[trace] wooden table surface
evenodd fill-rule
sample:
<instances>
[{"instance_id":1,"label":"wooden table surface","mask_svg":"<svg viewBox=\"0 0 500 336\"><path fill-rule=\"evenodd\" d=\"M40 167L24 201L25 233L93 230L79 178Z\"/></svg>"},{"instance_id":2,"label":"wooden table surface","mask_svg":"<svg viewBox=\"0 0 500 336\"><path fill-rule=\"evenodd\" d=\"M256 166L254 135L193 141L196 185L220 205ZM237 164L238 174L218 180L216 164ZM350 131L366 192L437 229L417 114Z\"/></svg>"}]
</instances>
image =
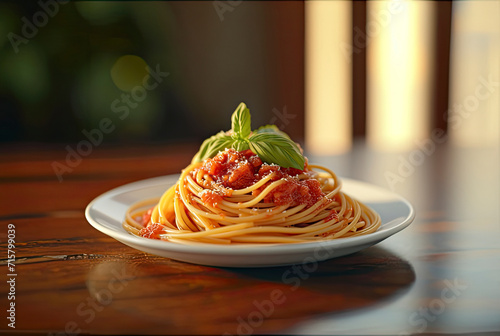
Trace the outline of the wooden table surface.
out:
<instances>
[{"instance_id":1,"label":"wooden table surface","mask_svg":"<svg viewBox=\"0 0 500 336\"><path fill-rule=\"evenodd\" d=\"M190 160L197 148L188 145L122 148L96 148L62 176L62 182L58 181L53 169L53 162L64 164L67 153L62 146L3 146L0 150L0 223L2 279L0 288L1 332L7 334L67 335L82 334L198 334L247 335L253 333L299 334L442 334L470 333L495 335L500 333L500 293L499 148L460 149L441 145L433 154L399 153L378 153L358 144L349 154L329 157L309 157L310 161L328 165L340 175L374 183L403 195L414 205L418 216L410 227L377 245L355 254L319 263L318 268L299 281L297 286L283 282L282 277L291 267L237 269L200 266L150 255L133 249L99 232L89 225L84 216L84 209L91 200L107 190L136 180L179 172ZM8 248L15 252L15 268L9 271ZM15 303L15 330L7 311ZM8 233L14 234L14 250L8 243ZM278 298L271 295L278 292L282 295Z\"/></svg>"}]
</instances>

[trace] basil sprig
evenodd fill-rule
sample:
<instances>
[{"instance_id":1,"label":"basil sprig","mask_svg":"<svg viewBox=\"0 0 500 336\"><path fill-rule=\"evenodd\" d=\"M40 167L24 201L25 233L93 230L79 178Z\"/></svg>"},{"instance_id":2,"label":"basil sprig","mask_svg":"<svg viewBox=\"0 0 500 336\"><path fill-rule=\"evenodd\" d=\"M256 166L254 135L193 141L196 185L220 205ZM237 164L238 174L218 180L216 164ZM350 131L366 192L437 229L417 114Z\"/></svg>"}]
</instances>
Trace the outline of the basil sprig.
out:
<instances>
[{"instance_id":1,"label":"basil sprig","mask_svg":"<svg viewBox=\"0 0 500 336\"><path fill-rule=\"evenodd\" d=\"M233 137L244 140L248 138L251 132L251 118L249 110L244 103L240 103L239 105L233 114L231 119L232 121L232 129L234 133Z\"/></svg>"},{"instance_id":2,"label":"basil sprig","mask_svg":"<svg viewBox=\"0 0 500 336\"><path fill-rule=\"evenodd\" d=\"M199 162L207 158L212 158L219 152L229 148L233 148L238 151L250 149L259 156L262 161L270 164L273 163L285 168L291 167L302 170L304 169L305 159L296 143L291 140L288 135L280 130L274 125L269 125L263 126L251 132L251 118L249 110L244 103L240 103L232 116L232 131L224 132L222 131L204 141L201 146L198 152L194 157L192 162Z\"/></svg>"}]
</instances>

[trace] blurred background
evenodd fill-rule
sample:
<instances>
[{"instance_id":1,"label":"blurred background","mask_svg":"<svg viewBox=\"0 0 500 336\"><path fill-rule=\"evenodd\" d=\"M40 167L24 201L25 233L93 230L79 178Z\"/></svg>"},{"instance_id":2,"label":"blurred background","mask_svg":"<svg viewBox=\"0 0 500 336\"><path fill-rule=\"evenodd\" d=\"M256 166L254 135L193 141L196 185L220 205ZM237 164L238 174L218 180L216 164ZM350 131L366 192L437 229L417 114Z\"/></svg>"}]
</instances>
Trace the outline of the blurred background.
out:
<instances>
[{"instance_id":1,"label":"blurred background","mask_svg":"<svg viewBox=\"0 0 500 336\"><path fill-rule=\"evenodd\" d=\"M497 1L432 2L428 1L284 1L132 2L79 1L68 3L48 0L39 2L1 1L0 9L0 140L4 149L15 143L71 145L86 138L84 132L99 128L102 118L110 118L114 129L103 137L103 144L155 144L189 142L195 143L216 132L230 127L229 117L239 102L245 101L251 110L254 127L273 122L304 145L310 154L339 154L348 152L358 140L377 150L409 151L438 130L452 143L461 146L496 146L499 142L499 113L500 6Z\"/></svg>"},{"instance_id":2,"label":"blurred background","mask_svg":"<svg viewBox=\"0 0 500 336\"><path fill-rule=\"evenodd\" d=\"M304 6L301 2L275 3L254 2L217 8L212 2L79 2L63 4L51 0L47 11L36 2L11 2L0 3L0 93L1 127L0 138L2 142L76 142L83 138L82 131L97 127L101 118L110 118L116 122L116 129L105 137L104 143L147 143L152 142L199 141L219 130L230 128L230 115L242 100L250 107L255 127L272 122L274 108L281 110L286 104L288 113L297 116L289 128L298 134L303 125L304 45ZM147 67L168 75L160 75L161 82L149 73ZM143 81L146 77L149 84L145 90Z\"/></svg>"}]
</instances>

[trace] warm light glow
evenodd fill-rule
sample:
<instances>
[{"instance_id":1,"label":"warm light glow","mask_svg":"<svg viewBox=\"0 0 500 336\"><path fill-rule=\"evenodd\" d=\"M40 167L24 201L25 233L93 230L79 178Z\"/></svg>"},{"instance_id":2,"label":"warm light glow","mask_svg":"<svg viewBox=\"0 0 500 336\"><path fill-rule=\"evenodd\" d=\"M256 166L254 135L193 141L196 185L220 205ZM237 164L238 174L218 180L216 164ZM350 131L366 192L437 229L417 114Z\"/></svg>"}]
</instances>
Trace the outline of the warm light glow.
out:
<instances>
[{"instance_id":1,"label":"warm light glow","mask_svg":"<svg viewBox=\"0 0 500 336\"><path fill-rule=\"evenodd\" d=\"M453 3L450 90L449 125L450 142L462 146L485 146L498 145L500 141L500 89L498 85L500 68L500 3L496 1L460 1Z\"/></svg>"},{"instance_id":2,"label":"warm light glow","mask_svg":"<svg viewBox=\"0 0 500 336\"><path fill-rule=\"evenodd\" d=\"M348 151L351 146L352 121L351 116L351 56L349 52L349 47L351 39L351 3L347 1L305 1L305 18L306 72L305 76L306 122L305 133L307 150L313 154L337 154Z\"/></svg>"},{"instance_id":3,"label":"warm light glow","mask_svg":"<svg viewBox=\"0 0 500 336\"><path fill-rule=\"evenodd\" d=\"M367 133L368 143L375 148L381 150L408 150L415 146L415 141L427 137L429 132L430 92L433 71L431 59L433 51L432 24L435 3L424 1L405 1L367 1Z\"/></svg>"},{"instance_id":4,"label":"warm light glow","mask_svg":"<svg viewBox=\"0 0 500 336\"><path fill-rule=\"evenodd\" d=\"M149 75L147 68L147 64L144 59L138 56L134 55L124 55L117 59L113 65L110 72L112 79L114 83L120 90L125 91L131 91L135 87L143 85L144 78L147 78Z\"/></svg>"}]
</instances>

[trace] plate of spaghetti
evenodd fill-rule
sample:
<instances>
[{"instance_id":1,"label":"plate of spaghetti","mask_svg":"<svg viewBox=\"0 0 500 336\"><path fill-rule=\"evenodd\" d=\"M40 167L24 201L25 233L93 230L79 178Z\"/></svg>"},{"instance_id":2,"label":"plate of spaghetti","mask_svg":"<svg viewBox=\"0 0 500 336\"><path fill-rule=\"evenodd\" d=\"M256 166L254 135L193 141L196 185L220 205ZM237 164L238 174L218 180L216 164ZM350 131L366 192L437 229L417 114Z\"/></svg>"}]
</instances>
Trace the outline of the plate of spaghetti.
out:
<instances>
[{"instance_id":1,"label":"plate of spaghetti","mask_svg":"<svg viewBox=\"0 0 500 336\"><path fill-rule=\"evenodd\" d=\"M378 243L405 228L412 222L415 214L410 203L396 193L359 181L338 178L329 168L310 164L299 146L274 125L267 125L251 131L249 110L242 102L233 114L231 130L219 133L205 140L191 162L180 174L157 177L128 184L109 191L94 199L86 208L86 218L93 227L125 244L142 251L186 262L215 266L244 267L266 267L320 261L353 253Z\"/></svg>"}]
</instances>

